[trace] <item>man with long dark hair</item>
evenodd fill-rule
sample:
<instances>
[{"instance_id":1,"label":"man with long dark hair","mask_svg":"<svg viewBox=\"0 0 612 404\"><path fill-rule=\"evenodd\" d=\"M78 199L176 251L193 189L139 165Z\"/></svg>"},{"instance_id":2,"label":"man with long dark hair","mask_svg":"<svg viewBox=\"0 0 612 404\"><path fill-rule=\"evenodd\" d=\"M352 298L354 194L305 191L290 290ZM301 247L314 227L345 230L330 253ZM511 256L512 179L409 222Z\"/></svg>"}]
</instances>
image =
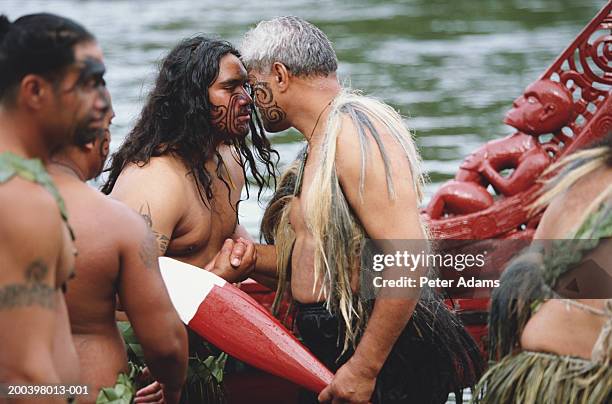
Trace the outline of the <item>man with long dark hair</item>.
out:
<instances>
[{"instance_id":1,"label":"man with long dark hair","mask_svg":"<svg viewBox=\"0 0 612 404\"><path fill-rule=\"evenodd\" d=\"M259 187L259 193L274 174L272 159L274 152L259 122L253 120L252 100L246 71L239 59L238 51L228 42L197 36L180 42L162 61L159 75L136 124L112 159L109 178L103 187L104 192L124 202L142 215L149 224L156 236L159 253L203 268L210 263L211 270L229 281L242 280L253 269L256 257L255 249L246 232L238 223L238 205L243 187L247 186L248 197L247 166L253 182ZM205 359L211 353L195 335L190 335L190 357ZM189 383L182 397L189 402L204 401L191 395L203 390ZM138 392L139 396L154 390L152 385ZM218 391L215 384L210 391Z\"/></svg>"},{"instance_id":2,"label":"man with long dark hair","mask_svg":"<svg viewBox=\"0 0 612 404\"><path fill-rule=\"evenodd\" d=\"M226 243L226 247L233 247L232 235L236 238L247 235L237 221L237 209L243 187L246 183L248 196L247 167L260 192L275 172L271 157L275 154L260 125L253 121L252 100L245 70L234 47L228 42L197 36L180 42L163 60L158 77L136 124L112 159L109 177L102 190L139 211L149 222L157 238L160 253L203 268ZM245 241L236 250L243 257L241 263L235 262L238 271L222 274L231 281L243 276L244 268L251 267L255 256L253 245ZM252 149L246 139L250 128ZM258 166L258 161L264 164L264 172Z\"/></svg>"}]
</instances>

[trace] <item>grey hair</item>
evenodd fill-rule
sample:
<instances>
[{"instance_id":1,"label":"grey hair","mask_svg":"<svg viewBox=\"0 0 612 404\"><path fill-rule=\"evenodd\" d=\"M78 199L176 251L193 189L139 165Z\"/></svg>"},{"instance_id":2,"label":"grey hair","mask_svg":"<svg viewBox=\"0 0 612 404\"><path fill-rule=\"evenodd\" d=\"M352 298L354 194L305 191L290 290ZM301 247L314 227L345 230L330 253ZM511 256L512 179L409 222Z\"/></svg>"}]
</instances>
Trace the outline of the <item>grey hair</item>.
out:
<instances>
[{"instance_id":1,"label":"grey hair","mask_svg":"<svg viewBox=\"0 0 612 404\"><path fill-rule=\"evenodd\" d=\"M328 37L317 27L301 18L293 16L285 16L266 21L261 21L257 26L246 33L239 48L242 55L242 60L247 69L269 74L273 62L279 62L285 65L293 75L302 76L322 75L326 76L337 70L338 62L336 54Z\"/></svg>"}]
</instances>

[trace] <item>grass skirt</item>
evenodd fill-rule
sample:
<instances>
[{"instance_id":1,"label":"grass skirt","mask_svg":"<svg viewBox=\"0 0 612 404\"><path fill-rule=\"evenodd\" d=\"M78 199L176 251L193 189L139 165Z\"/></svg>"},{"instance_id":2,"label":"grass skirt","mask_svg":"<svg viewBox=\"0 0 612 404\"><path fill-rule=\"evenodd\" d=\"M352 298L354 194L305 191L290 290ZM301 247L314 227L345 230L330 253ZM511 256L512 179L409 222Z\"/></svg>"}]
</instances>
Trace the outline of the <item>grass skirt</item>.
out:
<instances>
[{"instance_id":1,"label":"grass skirt","mask_svg":"<svg viewBox=\"0 0 612 404\"><path fill-rule=\"evenodd\" d=\"M585 359L538 352L523 351L515 355L509 355L490 367L480 381L474 393L473 402L485 404L490 403L575 403L596 404L612 402L612 367L608 364L595 363Z\"/></svg>"}]
</instances>

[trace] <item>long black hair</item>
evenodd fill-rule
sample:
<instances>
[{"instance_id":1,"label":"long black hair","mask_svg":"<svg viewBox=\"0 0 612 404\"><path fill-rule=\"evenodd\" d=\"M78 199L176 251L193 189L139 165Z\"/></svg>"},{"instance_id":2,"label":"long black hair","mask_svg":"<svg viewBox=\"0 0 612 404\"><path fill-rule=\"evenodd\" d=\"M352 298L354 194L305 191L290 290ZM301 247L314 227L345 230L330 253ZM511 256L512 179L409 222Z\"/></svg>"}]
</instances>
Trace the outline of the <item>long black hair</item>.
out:
<instances>
[{"instance_id":1,"label":"long black hair","mask_svg":"<svg viewBox=\"0 0 612 404\"><path fill-rule=\"evenodd\" d=\"M4 15L0 15L0 101L12 101L14 94L14 90L23 78L29 74L38 74L48 79L57 80L64 69L75 62L74 51L74 46L79 43L95 40L94 36L82 26L74 21L54 14L42 13L23 16L12 22Z\"/></svg>"},{"instance_id":2,"label":"long black hair","mask_svg":"<svg viewBox=\"0 0 612 404\"><path fill-rule=\"evenodd\" d=\"M272 149L269 141L265 135L260 121L253 109L253 118L250 123L251 134L250 141L245 137L233 137L229 139L220 139L212 123L213 105L209 102L208 88L216 79L219 73L220 59L230 53L240 58L239 53L229 42L197 36L182 41L163 59L158 77L135 126L126 138L119 150L113 154L108 178L101 191L109 195L122 171L130 162L144 167L151 158L171 153L179 157L194 177L202 201L206 204L212 199L212 176L205 168L205 162L215 155L218 157L217 176L229 187L219 173L219 169L222 159L216 148L220 140L235 147L239 151L245 180L247 165L253 178L259 188L258 197L271 179L276 180L272 155L278 160L278 153ZM265 172L261 173L256 160L263 163ZM247 197L250 183L246 181ZM253 146L254 154L249 144Z\"/></svg>"}]
</instances>

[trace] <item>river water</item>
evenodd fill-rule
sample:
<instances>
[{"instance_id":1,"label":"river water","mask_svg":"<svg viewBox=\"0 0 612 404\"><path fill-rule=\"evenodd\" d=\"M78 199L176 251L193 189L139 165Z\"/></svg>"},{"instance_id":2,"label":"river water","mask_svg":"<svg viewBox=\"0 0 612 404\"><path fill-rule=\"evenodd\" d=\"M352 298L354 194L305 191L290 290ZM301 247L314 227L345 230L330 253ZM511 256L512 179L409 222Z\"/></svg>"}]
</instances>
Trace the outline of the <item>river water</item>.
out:
<instances>
[{"instance_id":1,"label":"river water","mask_svg":"<svg viewBox=\"0 0 612 404\"><path fill-rule=\"evenodd\" d=\"M481 143L512 132L500 121L512 100L552 62L605 2L601 0L399 0L392 1L358 0L349 2L329 0L265 0L254 2L239 0L192 0L162 1L156 0L78 1L2 0L0 10L12 19L30 12L48 11L71 17L82 23L96 35L105 52L108 69L107 79L116 111L111 148L116 149L133 124L156 73L157 63L179 39L200 32L214 34L236 43L245 31L261 20L280 15L298 15L316 24L331 38L340 59L339 72L344 82L386 101L407 117L407 124L413 129L431 181L427 188L427 196L431 195L441 182L452 177L461 159ZM294 159L302 139L295 131L272 135L273 142L281 157L281 166ZM261 204L253 198L240 205L240 221L256 236L262 212Z\"/></svg>"},{"instance_id":2,"label":"river water","mask_svg":"<svg viewBox=\"0 0 612 404\"><path fill-rule=\"evenodd\" d=\"M510 133L511 129L500 122L515 97L548 66L604 4L604 0L400 0L391 1L359 0L350 1L272 0L249 2L242 0L183 0L169 1L149 0L59 1L1 0L0 10L12 19L31 12L47 11L71 17L82 23L96 35L105 52L108 70L107 81L112 94L116 113L111 148L116 149L133 124L156 73L157 62L179 39L200 32L218 35L237 44L244 31L261 20L280 15L298 15L316 24L331 38L340 59L339 71L344 82L382 99L401 111L413 129L431 181L426 190L428 198L442 182L452 177L462 158L481 143ZM281 166L291 161L300 147L301 138L295 131L272 135L273 142L281 157ZM240 220L256 236L262 210L261 205L253 198L240 204Z\"/></svg>"}]
</instances>

